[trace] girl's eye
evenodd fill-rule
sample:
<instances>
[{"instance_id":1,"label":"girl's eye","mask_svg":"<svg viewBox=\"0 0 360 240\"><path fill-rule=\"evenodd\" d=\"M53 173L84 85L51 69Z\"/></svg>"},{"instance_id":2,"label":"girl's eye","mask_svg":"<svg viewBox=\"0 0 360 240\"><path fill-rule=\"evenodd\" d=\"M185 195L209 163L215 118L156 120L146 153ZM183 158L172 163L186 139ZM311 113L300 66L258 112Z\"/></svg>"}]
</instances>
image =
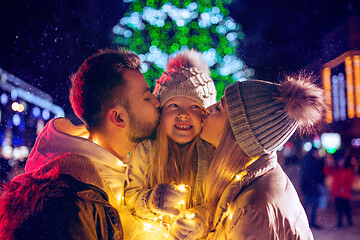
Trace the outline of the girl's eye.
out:
<instances>
[{"instance_id":1,"label":"girl's eye","mask_svg":"<svg viewBox=\"0 0 360 240\"><path fill-rule=\"evenodd\" d=\"M168 107L178 107L178 105L174 103L173 104L169 104Z\"/></svg>"},{"instance_id":2,"label":"girl's eye","mask_svg":"<svg viewBox=\"0 0 360 240\"><path fill-rule=\"evenodd\" d=\"M143 100L147 101L150 101L150 98L146 98Z\"/></svg>"},{"instance_id":3,"label":"girl's eye","mask_svg":"<svg viewBox=\"0 0 360 240\"><path fill-rule=\"evenodd\" d=\"M201 109L201 107L197 105L193 105L192 108L199 109Z\"/></svg>"}]
</instances>

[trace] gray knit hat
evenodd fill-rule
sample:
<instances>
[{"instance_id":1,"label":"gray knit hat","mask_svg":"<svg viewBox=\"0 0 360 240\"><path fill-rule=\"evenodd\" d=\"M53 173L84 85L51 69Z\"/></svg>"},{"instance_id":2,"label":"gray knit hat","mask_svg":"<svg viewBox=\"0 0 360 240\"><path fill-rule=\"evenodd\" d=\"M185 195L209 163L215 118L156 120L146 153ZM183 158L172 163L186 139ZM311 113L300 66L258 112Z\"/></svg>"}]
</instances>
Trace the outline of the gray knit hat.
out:
<instances>
[{"instance_id":1,"label":"gray knit hat","mask_svg":"<svg viewBox=\"0 0 360 240\"><path fill-rule=\"evenodd\" d=\"M210 70L206 63L202 59L200 53L195 50L188 50L169 60L165 71L159 79L158 79L153 93L160 99L160 107L162 107L166 101L175 96L184 96L196 101L205 108L215 103L216 103L216 94L217 94L215 86L210 76Z\"/></svg>"},{"instance_id":2,"label":"gray knit hat","mask_svg":"<svg viewBox=\"0 0 360 240\"><path fill-rule=\"evenodd\" d=\"M300 79L289 78L281 84L272 83L258 80L249 80L232 84L226 88L224 96L231 127L234 133L237 142L245 153L250 157L260 156L275 150L288 141L297 128L308 129L317 124L323 119L326 104L323 90L310 82L309 79Z\"/></svg>"}]
</instances>

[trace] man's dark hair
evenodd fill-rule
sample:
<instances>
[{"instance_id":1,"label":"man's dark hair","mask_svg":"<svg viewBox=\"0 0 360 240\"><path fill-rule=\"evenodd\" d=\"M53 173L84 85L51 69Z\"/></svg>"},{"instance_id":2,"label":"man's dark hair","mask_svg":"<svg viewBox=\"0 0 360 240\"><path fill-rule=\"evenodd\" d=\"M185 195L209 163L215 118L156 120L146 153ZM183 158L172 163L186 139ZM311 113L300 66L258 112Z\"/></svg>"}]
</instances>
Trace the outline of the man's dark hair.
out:
<instances>
[{"instance_id":1,"label":"man's dark hair","mask_svg":"<svg viewBox=\"0 0 360 240\"><path fill-rule=\"evenodd\" d=\"M102 124L106 111L117 104L125 104L127 100L126 94L124 94L125 87L122 72L127 69L140 70L140 59L136 54L124 49L115 50L107 49L105 50L101 50L84 61L77 72L70 77L72 85L70 89L70 101L74 112L85 124L87 129L91 130L98 127Z\"/></svg>"}]
</instances>

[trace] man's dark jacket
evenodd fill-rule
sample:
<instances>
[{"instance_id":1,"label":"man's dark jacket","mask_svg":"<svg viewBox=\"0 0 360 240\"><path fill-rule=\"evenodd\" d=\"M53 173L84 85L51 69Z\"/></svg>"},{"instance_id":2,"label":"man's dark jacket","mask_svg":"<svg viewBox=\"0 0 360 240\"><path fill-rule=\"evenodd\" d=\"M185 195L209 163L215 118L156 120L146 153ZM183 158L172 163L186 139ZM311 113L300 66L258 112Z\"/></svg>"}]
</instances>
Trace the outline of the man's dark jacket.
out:
<instances>
[{"instance_id":1,"label":"man's dark jacket","mask_svg":"<svg viewBox=\"0 0 360 240\"><path fill-rule=\"evenodd\" d=\"M124 166L118 163L118 159L101 147L86 139L69 135L70 132L76 134L76 129L68 130L72 127L66 119L57 119L58 125L53 120L48 123L40 134L29 157L25 168L26 172L16 177L9 183L2 186L0 190L0 239L103 239L123 239L123 233L119 216L115 208L117 192L112 191L112 186L116 186L120 192L124 179ZM68 129L66 133L57 129L56 125ZM109 180L102 176L110 176ZM114 183L108 182L113 179Z\"/></svg>"}]
</instances>

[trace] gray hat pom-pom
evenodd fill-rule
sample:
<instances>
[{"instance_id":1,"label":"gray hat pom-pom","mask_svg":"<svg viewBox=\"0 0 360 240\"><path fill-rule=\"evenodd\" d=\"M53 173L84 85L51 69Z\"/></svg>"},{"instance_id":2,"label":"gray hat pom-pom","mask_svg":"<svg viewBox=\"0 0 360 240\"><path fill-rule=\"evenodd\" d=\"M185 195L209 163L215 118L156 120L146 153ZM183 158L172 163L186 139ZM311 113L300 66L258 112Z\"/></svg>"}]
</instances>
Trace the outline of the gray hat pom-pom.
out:
<instances>
[{"instance_id":1,"label":"gray hat pom-pom","mask_svg":"<svg viewBox=\"0 0 360 240\"><path fill-rule=\"evenodd\" d=\"M206 63L202 58L201 53L194 49L190 49L192 50L187 50L173 58L169 60L169 61L166 67L166 71L170 71L171 69L192 68L196 68L198 71L203 73L210 77L210 70L207 64Z\"/></svg>"},{"instance_id":2,"label":"gray hat pom-pom","mask_svg":"<svg viewBox=\"0 0 360 240\"><path fill-rule=\"evenodd\" d=\"M324 96L324 90L320 88L311 82L311 76L305 77L301 75L296 78L292 77L288 77L285 81L281 83L280 92L280 101L285 103L285 110L288 116L293 119L298 123L298 127L303 129L307 129L320 123L323 121L326 106L326 102Z\"/></svg>"}]
</instances>

